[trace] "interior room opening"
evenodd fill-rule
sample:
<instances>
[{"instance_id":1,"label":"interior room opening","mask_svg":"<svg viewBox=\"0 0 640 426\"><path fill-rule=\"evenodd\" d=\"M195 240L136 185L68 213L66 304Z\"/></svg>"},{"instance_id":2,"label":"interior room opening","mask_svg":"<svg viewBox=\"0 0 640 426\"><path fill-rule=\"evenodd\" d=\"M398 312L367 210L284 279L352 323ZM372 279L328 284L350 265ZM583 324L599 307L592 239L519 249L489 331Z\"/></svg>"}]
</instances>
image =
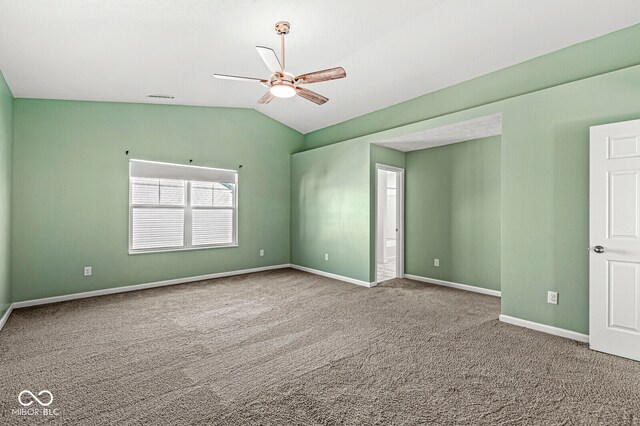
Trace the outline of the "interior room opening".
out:
<instances>
[{"instance_id":1,"label":"interior room opening","mask_svg":"<svg viewBox=\"0 0 640 426\"><path fill-rule=\"evenodd\" d=\"M401 175L399 171L388 169L377 166L377 192L376 215L377 219L376 228L376 281L381 282L398 277L399 263L401 259L399 254L400 242L400 203Z\"/></svg>"}]
</instances>

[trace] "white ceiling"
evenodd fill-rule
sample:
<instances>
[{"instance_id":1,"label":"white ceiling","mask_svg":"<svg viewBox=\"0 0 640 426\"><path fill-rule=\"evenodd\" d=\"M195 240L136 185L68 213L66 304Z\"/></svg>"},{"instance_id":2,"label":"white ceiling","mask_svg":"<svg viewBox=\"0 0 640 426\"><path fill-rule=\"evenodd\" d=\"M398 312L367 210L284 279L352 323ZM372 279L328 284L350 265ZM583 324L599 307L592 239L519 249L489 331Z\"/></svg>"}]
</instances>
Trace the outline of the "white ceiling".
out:
<instances>
[{"instance_id":1,"label":"white ceiling","mask_svg":"<svg viewBox=\"0 0 640 426\"><path fill-rule=\"evenodd\" d=\"M502 115L498 113L438 127L396 137L382 140L374 144L405 152L420 150L429 148L500 135L502 134Z\"/></svg>"},{"instance_id":2,"label":"white ceiling","mask_svg":"<svg viewBox=\"0 0 640 426\"><path fill-rule=\"evenodd\" d=\"M15 97L181 104L254 108L300 131L306 133L554 51L640 22L640 0L325 0L321 1L273 0L0 0L0 67ZM258 85L213 79L213 72L260 77L269 75L253 46L263 44L278 50L279 41L273 29L275 21L286 19L293 25L287 40L287 68L295 74L343 65L348 79L315 84L310 88L332 99L322 107L299 98L279 99L265 106L255 104L266 90ZM176 97L171 101L146 99L147 94L170 94Z\"/></svg>"}]
</instances>

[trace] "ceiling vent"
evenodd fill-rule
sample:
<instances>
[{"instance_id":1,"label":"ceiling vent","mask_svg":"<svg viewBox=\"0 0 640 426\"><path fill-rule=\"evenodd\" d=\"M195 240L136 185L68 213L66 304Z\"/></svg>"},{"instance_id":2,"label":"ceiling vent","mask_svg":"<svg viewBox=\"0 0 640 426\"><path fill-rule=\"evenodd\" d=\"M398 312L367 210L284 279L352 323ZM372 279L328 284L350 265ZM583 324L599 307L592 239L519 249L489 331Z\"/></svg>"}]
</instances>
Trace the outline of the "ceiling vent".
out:
<instances>
[{"instance_id":1,"label":"ceiling vent","mask_svg":"<svg viewBox=\"0 0 640 426\"><path fill-rule=\"evenodd\" d=\"M150 94L152 95L147 95L148 98L167 99L174 99L174 96L170 95L158 94Z\"/></svg>"}]
</instances>

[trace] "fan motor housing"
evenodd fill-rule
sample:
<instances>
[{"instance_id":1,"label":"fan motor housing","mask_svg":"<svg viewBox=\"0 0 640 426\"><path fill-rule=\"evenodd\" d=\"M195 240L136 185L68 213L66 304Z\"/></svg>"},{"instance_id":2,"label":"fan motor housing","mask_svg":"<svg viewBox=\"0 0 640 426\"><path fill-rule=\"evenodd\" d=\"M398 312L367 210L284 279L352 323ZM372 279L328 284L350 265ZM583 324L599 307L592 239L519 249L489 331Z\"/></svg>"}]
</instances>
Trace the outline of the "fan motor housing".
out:
<instances>
[{"instance_id":1,"label":"fan motor housing","mask_svg":"<svg viewBox=\"0 0 640 426\"><path fill-rule=\"evenodd\" d=\"M279 73L271 75L269 86L271 86L275 84L285 84L289 85L294 86L295 82L295 78L293 75L286 72L282 72L284 73Z\"/></svg>"}]
</instances>

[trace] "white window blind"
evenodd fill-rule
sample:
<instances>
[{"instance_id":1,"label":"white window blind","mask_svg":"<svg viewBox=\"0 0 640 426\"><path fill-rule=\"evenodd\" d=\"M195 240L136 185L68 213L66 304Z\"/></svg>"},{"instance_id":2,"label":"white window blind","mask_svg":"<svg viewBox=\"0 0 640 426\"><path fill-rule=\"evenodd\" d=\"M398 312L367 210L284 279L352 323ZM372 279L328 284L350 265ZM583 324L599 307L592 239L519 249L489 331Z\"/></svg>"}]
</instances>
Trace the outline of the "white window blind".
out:
<instances>
[{"instance_id":1,"label":"white window blind","mask_svg":"<svg viewBox=\"0 0 640 426\"><path fill-rule=\"evenodd\" d=\"M132 249L137 250L160 248L182 247L184 244L184 209L146 208L134 208L132 212L133 231L132 240Z\"/></svg>"},{"instance_id":2,"label":"white window blind","mask_svg":"<svg viewBox=\"0 0 640 426\"><path fill-rule=\"evenodd\" d=\"M132 186L132 204L155 205L166 205L183 206L185 195L185 181L181 180L156 179L148 178L139 178L133 177L131 182Z\"/></svg>"},{"instance_id":3,"label":"white window blind","mask_svg":"<svg viewBox=\"0 0 640 426\"><path fill-rule=\"evenodd\" d=\"M191 189L192 205L199 207L233 207L233 192L234 183L206 182L199 182L192 182Z\"/></svg>"},{"instance_id":4,"label":"white window blind","mask_svg":"<svg viewBox=\"0 0 640 426\"><path fill-rule=\"evenodd\" d=\"M232 221L233 211L230 209L193 209L192 240L193 245L229 244L233 239L233 230Z\"/></svg>"},{"instance_id":5,"label":"white window blind","mask_svg":"<svg viewBox=\"0 0 640 426\"><path fill-rule=\"evenodd\" d=\"M237 245L237 171L151 162L136 160L130 160L130 228L129 249L130 253L154 251L164 251Z\"/></svg>"}]
</instances>

